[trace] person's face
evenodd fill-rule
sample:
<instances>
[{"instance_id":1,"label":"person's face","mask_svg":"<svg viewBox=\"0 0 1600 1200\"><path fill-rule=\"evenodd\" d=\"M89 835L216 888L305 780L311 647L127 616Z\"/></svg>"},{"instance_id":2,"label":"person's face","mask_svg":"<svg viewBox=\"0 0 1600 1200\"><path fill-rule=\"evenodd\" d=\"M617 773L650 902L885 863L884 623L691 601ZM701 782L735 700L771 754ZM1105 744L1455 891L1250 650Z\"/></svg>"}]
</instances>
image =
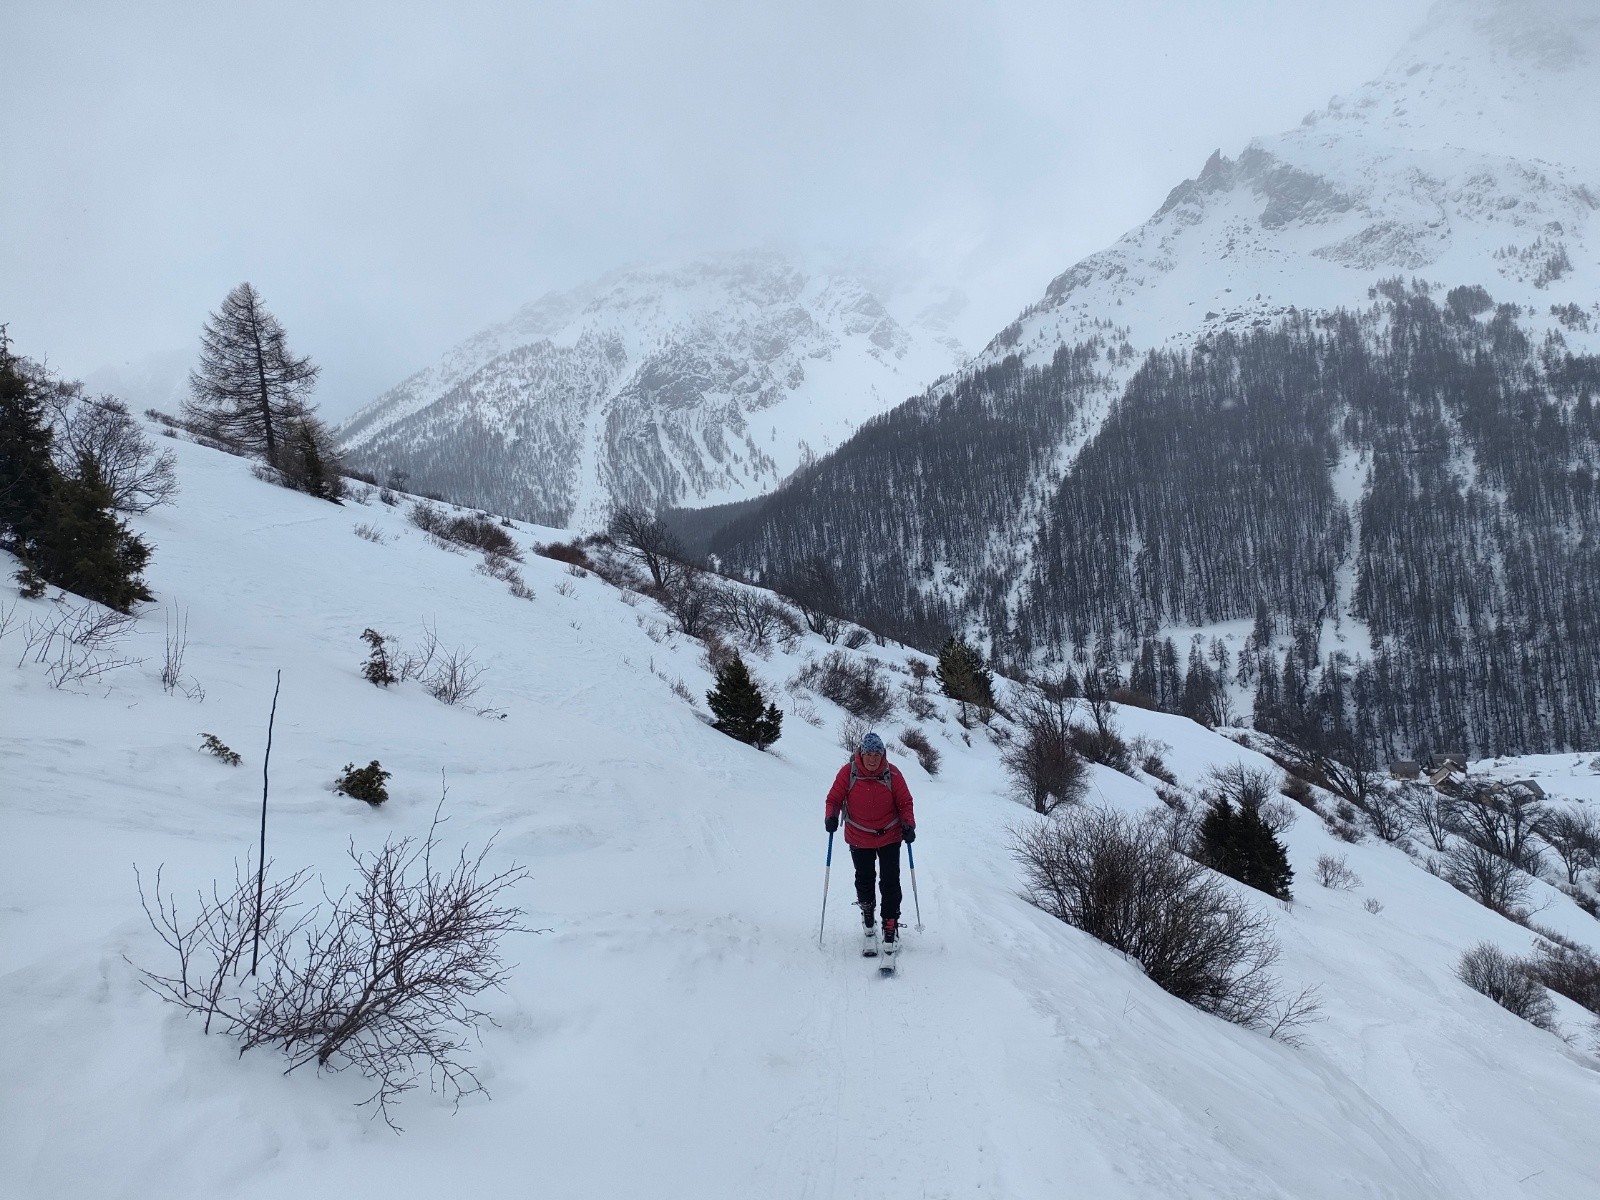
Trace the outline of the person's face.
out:
<instances>
[{"instance_id":1,"label":"person's face","mask_svg":"<svg viewBox=\"0 0 1600 1200\"><path fill-rule=\"evenodd\" d=\"M883 753L876 752L862 753L862 764L869 771L875 771L881 768L884 757Z\"/></svg>"}]
</instances>

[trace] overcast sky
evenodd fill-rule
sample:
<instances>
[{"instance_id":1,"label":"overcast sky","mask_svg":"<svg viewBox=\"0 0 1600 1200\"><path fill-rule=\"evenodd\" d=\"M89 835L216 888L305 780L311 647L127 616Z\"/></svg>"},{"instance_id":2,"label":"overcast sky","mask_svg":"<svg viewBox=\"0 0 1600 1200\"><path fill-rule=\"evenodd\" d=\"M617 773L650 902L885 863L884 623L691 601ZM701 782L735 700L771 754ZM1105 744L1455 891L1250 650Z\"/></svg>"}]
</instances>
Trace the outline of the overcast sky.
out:
<instances>
[{"instance_id":1,"label":"overcast sky","mask_svg":"<svg viewBox=\"0 0 1600 1200\"><path fill-rule=\"evenodd\" d=\"M613 0L255 0L247 4L158 0L0 0L0 314L19 350L73 375L196 343L201 323L233 284L250 279L288 329L291 347L325 366L319 396L328 415L340 418L459 340L541 294L634 262L774 241L913 254L973 298L961 336L980 345L1065 268L1140 222L1217 147L1232 156L1255 134L1274 132L1383 69L1430 0L711 0L620 3Z\"/></svg>"}]
</instances>

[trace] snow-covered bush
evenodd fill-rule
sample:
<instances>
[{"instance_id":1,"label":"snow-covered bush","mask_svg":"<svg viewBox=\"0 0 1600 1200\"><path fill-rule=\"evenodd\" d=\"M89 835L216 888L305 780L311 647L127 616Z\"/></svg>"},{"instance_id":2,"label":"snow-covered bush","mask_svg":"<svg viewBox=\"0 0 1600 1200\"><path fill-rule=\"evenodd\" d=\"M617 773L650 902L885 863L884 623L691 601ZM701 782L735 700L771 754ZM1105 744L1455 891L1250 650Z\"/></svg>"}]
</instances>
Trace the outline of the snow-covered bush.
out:
<instances>
[{"instance_id":1,"label":"snow-covered bush","mask_svg":"<svg viewBox=\"0 0 1600 1200\"><path fill-rule=\"evenodd\" d=\"M1022 865L1028 899L1043 910L1110 945L1139 963L1151 980L1170 993L1206 1012L1283 1037L1312 1017L1316 1006L1311 991L1286 1001L1270 968L1278 956L1269 921L1218 877L1176 850L1169 830L1158 819L1137 820L1103 808L1074 807L1047 821L1040 821L1018 835L1014 850Z\"/></svg>"},{"instance_id":2,"label":"snow-covered bush","mask_svg":"<svg viewBox=\"0 0 1600 1200\"><path fill-rule=\"evenodd\" d=\"M1465 952L1457 964L1457 976L1469 986L1493 1000L1509 1011L1542 1029L1554 1030L1554 1006L1545 988L1527 964L1490 943L1484 942Z\"/></svg>"}]
</instances>

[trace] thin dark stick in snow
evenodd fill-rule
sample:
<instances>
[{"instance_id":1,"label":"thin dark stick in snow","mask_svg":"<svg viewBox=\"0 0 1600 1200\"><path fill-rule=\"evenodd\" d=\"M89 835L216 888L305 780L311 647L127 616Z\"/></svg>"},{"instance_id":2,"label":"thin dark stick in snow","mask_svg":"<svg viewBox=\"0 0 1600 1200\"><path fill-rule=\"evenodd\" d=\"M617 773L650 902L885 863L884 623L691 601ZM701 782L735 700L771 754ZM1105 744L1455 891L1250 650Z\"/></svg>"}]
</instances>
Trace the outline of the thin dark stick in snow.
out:
<instances>
[{"instance_id":1,"label":"thin dark stick in snow","mask_svg":"<svg viewBox=\"0 0 1600 1200\"><path fill-rule=\"evenodd\" d=\"M264 886L266 819L267 815L268 773L276 706L281 685L281 668L276 677L274 694L271 708L266 746L263 761L263 797L260 827L260 841L258 855L258 873L252 958L251 975L257 975L261 930L262 895Z\"/></svg>"}]
</instances>

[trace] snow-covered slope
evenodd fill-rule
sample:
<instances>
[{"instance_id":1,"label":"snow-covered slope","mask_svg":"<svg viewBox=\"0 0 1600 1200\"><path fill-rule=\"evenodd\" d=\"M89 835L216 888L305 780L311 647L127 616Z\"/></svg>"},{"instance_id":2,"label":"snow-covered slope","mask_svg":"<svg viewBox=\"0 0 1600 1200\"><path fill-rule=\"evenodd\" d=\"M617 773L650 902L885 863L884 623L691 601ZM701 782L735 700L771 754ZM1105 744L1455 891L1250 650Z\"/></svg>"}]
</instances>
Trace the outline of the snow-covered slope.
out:
<instances>
[{"instance_id":1,"label":"snow-covered slope","mask_svg":"<svg viewBox=\"0 0 1600 1200\"><path fill-rule=\"evenodd\" d=\"M989 357L1021 350L1046 359L1058 343L1086 340L1106 317L1125 327L1139 349L1192 341L1209 330L1264 324L1290 309L1362 307L1373 284L1384 278L1421 276L1445 286L1481 284L1499 301L1525 304L1549 324L1551 306L1574 304L1593 319L1600 255L1594 212L1600 204L1600 151L1592 132L1600 121L1600 11L1584 0L1442 0L1381 77L1306 117L1298 129L1257 139L1231 160L1217 151L1197 177L1176 186L1156 214L1116 243L1055 278L1044 297L989 346ZM1591 335L1565 327L1575 349L1600 347Z\"/></svg>"},{"instance_id":2,"label":"snow-covered slope","mask_svg":"<svg viewBox=\"0 0 1600 1200\"><path fill-rule=\"evenodd\" d=\"M1009 1197L1501 1200L1506 1196L1577 1200L1600 1178L1600 1081L1577 1008L1558 1011L1572 1046L1511 1016L1455 980L1454 960L1481 938L1524 951L1531 935L1471 903L1391 847L1337 843L1307 816L1285 834L1298 883L1292 907L1257 900L1277 929L1287 986L1320 985L1326 1018L1300 1050L1198 1013L1152 986L1136 965L1020 901L1010 830L1038 819L1006 798L994 746L943 708L924 726L945 757L936 779L902 756L918 804L917 879L924 932L910 936L898 979L883 980L855 955L847 871L836 868L825 943L817 943L824 851L820 798L839 760L838 711L819 699L814 728L787 695L784 738L766 755L721 736L670 685L701 696L710 682L700 645L673 633L652 604L532 555L523 570L537 597L523 601L381 505L335 507L260 483L239 460L180 443L181 501L135 522L159 546L149 578L163 608L189 613L187 675L205 688L203 703L161 691L162 608L146 609L130 649L147 660L81 692L52 690L9 631L0 686L0 1195L19 1200L498 1196L714 1198ZM337 887L347 848L426 829L446 777L449 847L498 839L491 863L530 867L517 897L542 933L512 939L515 968L474 1059L491 1094L451 1108L421 1091L401 1105L399 1138L353 1104L368 1093L359 1078L290 1075L264 1050L244 1055L144 992L130 962L160 966L163 950L139 913L132 870L163 864L181 899L254 845L267 714L276 670L284 671L272 755L270 853L279 870L313 864ZM359 676L365 626L408 638L426 622L490 666L479 699L505 719L443 707L412 684L378 691ZM1186 720L1128 709L1116 716L1127 734L1158 738L1179 781L1196 784L1210 765L1266 761ZM393 772L390 802L377 811L328 790L340 765L374 758ZM1089 799L1135 812L1160 804L1146 783L1096 767ZM1344 853L1365 884L1353 893L1316 887L1312 865L1321 853ZM749 659L758 678L778 688L821 643ZM1600 927L1555 893L1541 920L1596 946ZM246 755L236 771L197 751L202 730ZM19 600L7 579L0 600L27 624L56 602ZM864 649L902 670L906 651Z\"/></svg>"},{"instance_id":3,"label":"snow-covered slope","mask_svg":"<svg viewBox=\"0 0 1600 1200\"><path fill-rule=\"evenodd\" d=\"M961 351L944 330L943 308L928 295L885 291L857 271L771 252L751 252L616 273L588 287L547 297L452 349L440 363L414 375L355 415L341 430L357 461L379 471L405 470L413 488L442 491L451 498L558 523L593 524L615 500L658 505L721 503L766 492L810 455L825 452L858 426L958 365ZM898 319L885 303L904 309Z\"/></svg>"}]
</instances>

